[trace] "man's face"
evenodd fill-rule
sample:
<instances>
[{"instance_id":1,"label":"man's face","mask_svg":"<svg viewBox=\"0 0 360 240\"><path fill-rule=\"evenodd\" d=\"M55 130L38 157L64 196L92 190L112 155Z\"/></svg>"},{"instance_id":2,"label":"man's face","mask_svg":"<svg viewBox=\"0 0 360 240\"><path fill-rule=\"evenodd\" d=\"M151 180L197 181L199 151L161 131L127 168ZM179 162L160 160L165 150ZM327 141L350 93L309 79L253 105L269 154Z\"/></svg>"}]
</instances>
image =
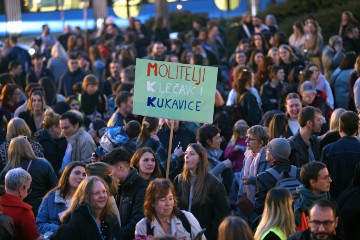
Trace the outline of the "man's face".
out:
<instances>
[{"instance_id":1,"label":"man's face","mask_svg":"<svg viewBox=\"0 0 360 240\"><path fill-rule=\"evenodd\" d=\"M162 56L164 53L164 45L161 43L157 43L155 44L154 44L153 48L153 52L155 56Z\"/></svg>"},{"instance_id":2,"label":"man's face","mask_svg":"<svg viewBox=\"0 0 360 240\"><path fill-rule=\"evenodd\" d=\"M71 137L78 129L79 125L77 124L73 125L69 120L70 119L64 119L60 120L60 125L61 133L67 138Z\"/></svg>"},{"instance_id":3,"label":"man's face","mask_svg":"<svg viewBox=\"0 0 360 240\"><path fill-rule=\"evenodd\" d=\"M315 113L315 116L313 121L312 122L312 129L313 133L319 133L321 132L321 128L324 122L322 121L324 120L323 116L319 113Z\"/></svg>"},{"instance_id":4,"label":"man's face","mask_svg":"<svg viewBox=\"0 0 360 240\"><path fill-rule=\"evenodd\" d=\"M12 75L19 76L22 74L23 70L22 66L20 64L18 67L14 68L12 72L14 74Z\"/></svg>"},{"instance_id":5,"label":"man's face","mask_svg":"<svg viewBox=\"0 0 360 240\"><path fill-rule=\"evenodd\" d=\"M310 182L310 187L313 193L318 194L324 193L330 191L330 187L332 180L329 173L327 168L324 168L320 170L318 174L317 179L311 179Z\"/></svg>"},{"instance_id":6,"label":"man's face","mask_svg":"<svg viewBox=\"0 0 360 240\"><path fill-rule=\"evenodd\" d=\"M123 109L126 114L131 114L133 109L133 97L129 97L126 103L122 102L121 104L121 108Z\"/></svg>"},{"instance_id":7,"label":"man's face","mask_svg":"<svg viewBox=\"0 0 360 240\"><path fill-rule=\"evenodd\" d=\"M120 76L121 68L120 64L116 63L111 63L110 66L110 72L112 77L118 78Z\"/></svg>"},{"instance_id":8,"label":"man's face","mask_svg":"<svg viewBox=\"0 0 360 240\"><path fill-rule=\"evenodd\" d=\"M35 69L41 69L43 61L42 62L42 58L36 58L32 60L32 63Z\"/></svg>"},{"instance_id":9,"label":"man's face","mask_svg":"<svg viewBox=\"0 0 360 240\"><path fill-rule=\"evenodd\" d=\"M329 207L321 207L317 205L315 205L310 211L309 213L308 222L311 235L313 240L329 240L334 233L335 229L337 226L338 222L338 218L334 216L334 214L331 208Z\"/></svg>"},{"instance_id":10,"label":"man's face","mask_svg":"<svg viewBox=\"0 0 360 240\"><path fill-rule=\"evenodd\" d=\"M309 105L312 104L315 98L316 94L314 93L307 93L303 92L301 95L302 97L302 101L307 104Z\"/></svg>"},{"instance_id":11,"label":"man's face","mask_svg":"<svg viewBox=\"0 0 360 240\"><path fill-rule=\"evenodd\" d=\"M67 63L67 67L68 66L70 72L74 72L78 70L79 66L78 65L78 60L76 59L69 59Z\"/></svg>"}]
</instances>

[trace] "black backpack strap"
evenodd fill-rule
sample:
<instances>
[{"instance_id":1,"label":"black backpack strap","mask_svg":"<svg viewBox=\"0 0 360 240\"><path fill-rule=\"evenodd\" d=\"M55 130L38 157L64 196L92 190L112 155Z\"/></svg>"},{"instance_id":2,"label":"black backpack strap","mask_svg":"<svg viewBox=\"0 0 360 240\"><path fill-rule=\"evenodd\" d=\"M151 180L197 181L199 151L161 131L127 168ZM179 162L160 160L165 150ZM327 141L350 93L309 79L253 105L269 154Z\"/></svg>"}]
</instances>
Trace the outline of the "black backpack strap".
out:
<instances>
[{"instance_id":1,"label":"black backpack strap","mask_svg":"<svg viewBox=\"0 0 360 240\"><path fill-rule=\"evenodd\" d=\"M181 221L183 226L188 233L190 234L190 235L192 239L192 235L191 226L187 218L184 213L180 210L178 215L177 216L180 220Z\"/></svg>"},{"instance_id":2,"label":"black backpack strap","mask_svg":"<svg viewBox=\"0 0 360 240\"><path fill-rule=\"evenodd\" d=\"M290 173L290 177L295 178L297 177L297 167L292 165L291 166Z\"/></svg>"},{"instance_id":3,"label":"black backpack strap","mask_svg":"<svg viewBox=\"0 0 360 240\"><path fill-rule=\"evenodd\" d=\"M147 220L146 222L146 232L147 236L152 235L150 236L154 236L154 226L152 229L151 226L151 222L150 224Z\"/></svg>"}]
</instances>

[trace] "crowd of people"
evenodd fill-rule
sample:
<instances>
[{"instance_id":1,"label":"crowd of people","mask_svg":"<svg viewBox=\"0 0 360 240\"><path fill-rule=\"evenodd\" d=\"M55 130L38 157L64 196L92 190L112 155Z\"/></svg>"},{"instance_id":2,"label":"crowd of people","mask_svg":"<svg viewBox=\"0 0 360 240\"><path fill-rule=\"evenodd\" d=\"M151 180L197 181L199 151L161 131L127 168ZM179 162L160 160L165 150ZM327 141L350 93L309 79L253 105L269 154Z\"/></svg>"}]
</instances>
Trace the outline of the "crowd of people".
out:
<instances>
[{"instance_id":1,"label":"crowd of people","mask_svg":"<svg viewBox=\"0 0 360 240\"><path fill-rule=\"evenodd\" d=\"M208 239L212 240L253 239L258 240L281 239L360 239L359 227L360 209L360 119L360 48L359 23L350 11L344 11L342 15L338 35L331 36L326 46L321 33L321 27L314 16L293 24L293 33L289 37L279 29L274 15L267 15L264 22L259 16L243 15L236 37L237 46L235 52L228 52L225 29L215 20L207 20L205 27L200 20L194 20L188 32L178 33L176 39L171 39L162 17L156 20L152 29L147 29L138 19L130 18L127 29L119 29L112 18L107 18L95 37L84 35L79 27L67 26L58 38L53 37L47 24L43 25L41 34L31 45L36 51L32 56L19 45L16 36L10 36L0 54L1 107L0 112L0 185L0 231L1 239L129 239ZM218 67L213 124L205 124L137 115L132 114L136 58Z\"/></svg>"}]
</instances>

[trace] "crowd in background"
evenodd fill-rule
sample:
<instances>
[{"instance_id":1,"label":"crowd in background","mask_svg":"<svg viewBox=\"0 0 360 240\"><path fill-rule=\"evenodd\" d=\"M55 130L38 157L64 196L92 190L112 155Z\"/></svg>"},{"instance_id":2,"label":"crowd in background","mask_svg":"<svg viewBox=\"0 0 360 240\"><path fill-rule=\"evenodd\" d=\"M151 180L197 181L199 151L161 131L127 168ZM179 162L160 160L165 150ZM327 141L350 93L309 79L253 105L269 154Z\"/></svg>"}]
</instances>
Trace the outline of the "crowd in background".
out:
<instances>
[{"instance_id":1,"label":"crowd in background","mask_svg":"<svg viewBox=\"0 0 360 240\"><path fill-rule=\"evenodd\" d=\"M119 29L112 18L107 18L95 36L88 36L78 27L65 26L64 33L55 39L48 25L43 25L41 33L30 46L36 50L33 55L19 45L17 36L10 36L0 54L1 107L0 112L0 184L4 185L0 195L0 235L8 239L36 239L41 238L64 239L147 239L152 235L159 239L358 239L360 210L360 138L358 134L360 106L360 46L359 23L350 11L342 12L338 35L331 36L326 43L322 36L321 27L314 16L308 16L304 22L293 22L293 32L289 37L279 29L274 15L267 15L265 19L245 13L237 28L235 52L229 52L227 34L217 20L208 20L205 24L195 19L187 32L178 33L175 39L171 39L163 18L157 18L152 29L147 29L138 19L130 18L127 29ZM132 114L136 58L218 67L213 124L187 122ZM165 179L168 155L170 157L169 178ZM170 132L173 123L173 146L169 146Z\"/></svg>"}]
</instances>

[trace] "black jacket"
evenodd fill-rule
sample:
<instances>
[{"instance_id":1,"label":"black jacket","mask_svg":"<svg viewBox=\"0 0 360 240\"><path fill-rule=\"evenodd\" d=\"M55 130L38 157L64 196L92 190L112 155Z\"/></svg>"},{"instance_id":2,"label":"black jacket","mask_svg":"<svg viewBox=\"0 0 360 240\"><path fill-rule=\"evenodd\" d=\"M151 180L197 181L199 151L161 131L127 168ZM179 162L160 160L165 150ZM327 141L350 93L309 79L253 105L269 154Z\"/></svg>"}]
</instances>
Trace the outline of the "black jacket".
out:
<instances>
[{"instance_id":1,"label":"black jacket","mask_svg":"<svg viewBox=\"0 0 360 240\"><path fill-rule=\"evenodd\" d=\"M0 239L3 240L11 240L15 239L15 227L12 218L6 215L2 214L0 214Z\"/></svg>"},{"instance_id":2,"label":"black jacket","mask_svg":"<svg viewBox=\"0 0 360 240\"><path fill-rule=\"evenodd\" d=\"M67 141L66 138L54 139L46 130L42 129L41 129L34 134L35 140L40 143L44 150L44 156L51 164L56 174L58 172L61 167L63 158L66 150L67 145Z\"/></svg>"},{"instance_id":3,"label":"black jacket","mask_svg":"<svg viewBox=\"0 0 360 240\"><path fill-rule=\"evenodd\" d=\"M349 186L354 175L354 170L356 166L360 161L360 142L354 137L344 136L339 140L324 147L321 159L322 162L326 164L332 179L330 191L331 196L336 199L340 193L344 190Z\"/></svg>"},{"instance_id":4,"label":"black jacket","mask_svg":"<svg viewBox=\"0 0 360 240\"><path fill-rule=\"evenodd\" d=\"M77 209L66 219L64 224L59 227L55 234L55 240L59 239L60 240L66 239L71 240L100 240L104 239L101 235L99 228L87 205L83 204ZM113 219L105 223L107 231L106 232L106 239L113 240L120 239L120 226L116 217L113 218Z\"/></svg>"},{"instance_id":5,"label":"black jacket","mask_svg":"<svg viewBox=\"0 0 360 240\"><path fill-rule=\"evenodd\" d=\"M291 164L296 166L299 167L309 162L309 156L308 147L309 147L302 138L299 131L296 134L289 138L288 139L289 143L291 147L291 153L289 158ZM315 159L319 161L321 156L321 150L319 146L319 142L316 136L311 136L310 141L311 146Z\"/></svg>"},{"instance_id":6,"label":"black jacket","mask_svg":"<svg viewBox=\"0 0 360 240\"><path fill-rule=\"evenodd\" d=\"M256 125L261 121L262 115L262 114L255 96L249 91L249 90L245 89L239 94L238 92L235 100L235 104L237 104L241 105L241 107L242 119L243 119L247 122L250 127Z\"/></svg>"},{"instance_id":7,"label":"black jacket","mask_svg":"<svg viewBox=\"0 0 360 240\"><path fill-rule=\"evenodd\" d=\"M58 179L51 165L47 160L43 159L36 159L32 161L28 171L32 178L31 185L32 190L30 194L23 200L32 207L32 211L34 212L34 216L37 216L38 209L42 201L42 199L46 194L46 193L57 185ZM30 160L24 160L21 160L20 167L25 170L28 168ZM3 170L0 174L0 184L4 184L5 176L7 172Z\"/></svg>"},{"instance_id":8,"label":"black jacket","mask_svg":"<svg viewBox=\"0 0 360 240\"><path fill-rule=\"evenodd\" d=\"M19 113L19 118L21 118L26 122L30 129L32 134L33 135L37 130L34 118L30 111L31 110L29 110Z\"/></svg>"},{"instance_id":9,"label":"black jacket","mask_svg":"<svg viewBox=\"0 0 360 240\"><path fill-rule=\"evenodd\" d=\"M69 95L74 95L72 88L75 83L81 83L86 75L86 73L82 70L79 68L78 70L74 72L66 71L61 77L59 81L59 87L58 92L66 97L71 96Z\"/></svg>"},{"instance_id":10,"label":"black jacket","mask_svg":"<svg viewBox=\"0 0 360 240\"><path fill-rule=\"evenodd\" d=\"M199 222L202 228L206 228L205 235L208 240L213 240L217 239L218 228L221 222L224 218L230 214L230 207L227 198L227 194L224 186L216 177L211 174L207 174L205 181L210 182L210 186L208 194L208 200L205 204L201 205L198 204L196 205L193 204L191 208L191 212L196 218ZM187 198L190 196L181 196L184 194L183 183L179 174L174 181L175 190L177 194L179 200L178 204L180 209L188 211L189 207L188 204L181 200L183 198Z\"/></svg>"},{"instance_id":11,"label":"black jacket","mask_svg":"<svg viewBox=\"0 0 360 240\"><path fill-rule=\"evenodd\" d=\"M341 215L343 222L344 227L345 239L360 239L360 223L359 219L360 215L360 186L351 186L342 192L336 200L340 211L339 215Z\"/></svg>"},{"instance_id":12,"label":"black jacket","mask_svg":"<svg viewBox=\"0 0 360 240\"><path fill-rule=\"evenodd\" d=\"M277 182L275 178L269 173L265 171L260 173L257 176L256 188L255 199L255 212L258 214L262 214L263 210L264 210L265 198L268 191L269 191L276 186ZM277 162L271 167L281 174L284 170L290 172L291 168L290 162ZM300 180L300 168L298 168L297 174L296 178Z\"/></svg>"},{"instance_id":13,"label":"black jacket","mask_svg":"<svg viewBox=\"0 0 360 240\"><path fill-rule=\"evenodd\" d=\"M142 178L137 173L136 169L131 169L128 178L122 183L120 185L118 192L117 203L119 210L121 221L121 240L132 240L134 237L135 227L138 222L144 217L143 208L145 194L147 186L147 182Z\"/></svg>"},{"instance_id":14,"label":"black jacket","mask_svg":"<svg viewBox=\"0 0 360 240\"><path fill-rule=\"evenodd\" d=\"M288 240L308 240L313 239L310 236L310 230L308 229L304 231L296 232L294 236L289 237ZM339 240L342 238L339 238L335 235L332 236L328 239L331 240Z\"/></svg>"},{"instance_id":15,"label":"black jacket","mask_svg":"<svg viewBox=\"0 0 360 240\"><path fill-rule=\"evenodd\" d=\"M26 74L26 85L33 82L33 83L37 83L40 78L44 77L48 77L54 81L54 77L52 72L49 70L45 68L43 68L40 77L38 78L35 73L33 68Z\"/></svg>"},{"instance_id":16,"label":"black jacket","mask_svg":"<svg viewBox=\"0 0 360 240\"><path fill-rule=\"evenodd\" d=\"M283 110L284 108L287 91L286 83L280 82L274 89L271 85L271 80L268 80L262 85L260 90L260 94L262 101L262 108L264 112L266 112L270 110Z\"/></svg>"}]
</instances>

